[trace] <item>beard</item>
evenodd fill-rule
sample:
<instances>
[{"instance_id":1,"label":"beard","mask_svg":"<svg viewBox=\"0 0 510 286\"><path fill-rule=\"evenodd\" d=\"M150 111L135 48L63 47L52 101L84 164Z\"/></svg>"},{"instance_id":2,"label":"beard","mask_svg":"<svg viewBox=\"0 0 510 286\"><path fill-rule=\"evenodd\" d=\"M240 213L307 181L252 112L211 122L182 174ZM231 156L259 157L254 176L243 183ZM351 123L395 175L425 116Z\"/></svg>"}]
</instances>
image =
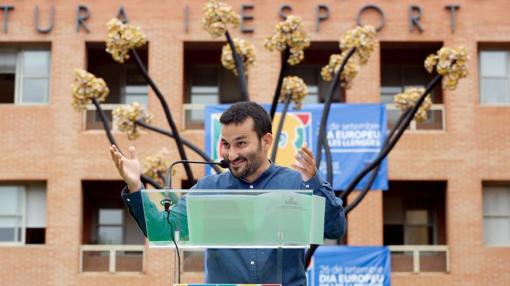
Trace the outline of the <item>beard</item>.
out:
<instances>
[{"instance_id":1,"label":"beard","mask_svg":"<svg viewBox=\"0 0 510 286\"><path fill-rule=\"evenodd\" d=\"M260 143L256 151L246 154L246 156L239 156L236 160L232 161L225 159L229 164L229 170L235 177L240 178L245 178L255 173L259 167L263 164L263 159L260 158L262 149L262 147ZM237 164L238 162L244 164L238 167L233 167L232 164L233 163Z\"/></svg>"}]
</instances>

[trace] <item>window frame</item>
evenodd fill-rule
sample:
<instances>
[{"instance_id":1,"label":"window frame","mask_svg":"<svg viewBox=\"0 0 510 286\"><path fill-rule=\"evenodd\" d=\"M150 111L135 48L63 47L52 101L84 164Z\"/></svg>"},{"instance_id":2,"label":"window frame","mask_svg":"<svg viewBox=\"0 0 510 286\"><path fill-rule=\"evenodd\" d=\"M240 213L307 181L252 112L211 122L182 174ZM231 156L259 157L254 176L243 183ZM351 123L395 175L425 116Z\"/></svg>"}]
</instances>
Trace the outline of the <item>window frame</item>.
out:
<instances>
[{"instance_id":1,"label":"window frame","mask_svg":"<svg viewBox=\"0 0 510 286\"><path fill-rule=\"evenodd\" d=\"M304 64L295 67L291 67L291 69L287 74L289 76L293 76L300 72L302 73L309 72L313 73L313 77L316 82L316 85L309 85L306 83L306 79L298 75L304 81L306 85L308 90L308 94L303 100L303 104L319 104L324 103L323 97L321 96L323 91L324 98L327 96L328 88L325 88L321 83L322 78L321 75L321 69L322 67L318 64ZM314 96L315 101L311 100L310 101L311 95ZM293 72L292 68L298 69L298 72ZM341 92L341 87L335 91L337 92ZM311 93L310 90L314 90L315 88L315 92Z\"/></svg>"},{"instance_id":2,"label":"window frame","mask_svg":"<svg viewBox=\"0 0 510 286\"><path fill-rule=\"evenodd\" d=\"M222 104L222 99L221 94L223 82L222 77L222 73L232 71L224 71L222 66L208 63L202 64L197 63L190 66L185 75L188 79L183 103L183 116L182 123L185 130L203 130L204 128L205 120L193 120L193 116L194 112L200 112L197 114L203 113L205 117L205 109L206 103L192 103L193 95L193 88L196 87L200 88L203 87L215 87L218 91L215 93L208 93L212 98L214 95L218 103L216 104ZM195 86L193 80L193 71L201 69L214 69L216 74L216 86ZM204 94L207 92L203 92L199 94Z\"/></svg>"},{"instance_id":3,"label":"window frame","mask_svg":"<svg viewBox=\"0 0 510 286\"><path fill-rule=\"evenodd\" d=\"M510 107L510 48L498 47L500 48L479 48L478 53L478 65L479 83L478 81L479 87L479 105L485 107ZM502 78L507 80L507 94L508 102L504 103L495 103L493 102L489 103L485 103L483 99L484 97L482 86L482 81L485 79L502 79ZM482 72L482 52L504 52L506 55L506 76L500 77L502 76L484 76Z\"/></svg>"},{"instance_id":4,"label":"window frame","mask_svg":"<svg viewBox=\"0 0 510 286\"><path fill-rule=\"evenodd\" d=\"M98 208L97 217L97 244L100 245L124 245L124 244L126 240L126 213L124 209L120 208ZM100 231L101 227L120 228L121 233L120 236L120 243L101 243L100 240ZM120 211L121 217L121 223L119 224L107 223L101 224L100 217L101 210L114 211Z\"/></svg>"},{"instance_id":5,"label":"window frame","mask_svg":"<svg viewBox=\"0 0 510 286\"><path fill-rule=\"evenodd\" d=\"M141 73L137 69L135 65L130 66L120 65L108 73L116 75L119 79L115 86L118 90L119 94L118 95L119 102L113 103L107 102L100 104L105 114L110 125L110 130L113 132L118 132L116 124L116 119L111 113L115 108L132 104L127 101L129 96L127 90L128 86L138 87L142 87L146 93L141 93L131 94L137 96L141 95L145 96L144 102L134 100L129 102L138 102L144 109L148 111L150 86L148 82L145 84L128 84L128 76L133 73L138 73L142 77ZM82 128L84 132L94 132L103 131L103 126L95 107L93 104L89 104L83 112L83 124ZM99 128L94 128L94 126L88 127L89 122L91 125L97 124ZM87 48L87 55L89 52L89 48ZM111 63L112 65L116 65L116 63ZM110 85L111 88L114 85Z\"/></svg>"},{"instance_id":6,"label":"window frame","mask_svg":"<svg viewBox=\"0 0 510 286\"><path fill-rule=\"evenodd\" d=\"M13 188L17 189L18 196L19 202L19 214L0 214L0 218L8 217L9 218L16 217L20 218L20 222L16 228L15 235L15 239L19 234L21 237L18 242L17 240L9 241L0 241L0 246L12 246L14 245L19 246L26 245L26 222L27 218L26 207L27 202L26 187L19 185L1 185L0 189L5 188L13 187Z\"/></svg>"},{"instance_id":7,"label":"window frame","mask_svg":"<svg viewBox=\"0 0 510 286\"><path fill-rule=\"evenodd\" d=\"M120 94L119 95L120 103L109 103L112 104L124 105L128 105L131 104L127 102L127 98L128 96L127 91L127 87L130 86L137 86L146 88L146 93L144 94L146 98L144 102L137 102L146 109L147 109L149 92L150 87L149 86L149 82L144 85L140 84L141 85L129 85L128 82L128 75L132 72L137 70L133 67L129 67L123 66L120 70L119 77L120 77L119 84L118 89L119 87Z\"/></svg>"},{"instance_id":8,"label":"window frame","mask_svg":"<svg viewBox=\"0 0 510 286\"><path fill-rule=\"evenodd\" d=\"M51 48L41 48L36 47L32 48L26 47L17 48L15 47L11 48L7 47L5 48L0 48L0 53L15 53L15 71L14 94L14 102L10 103L2 103L0 104L7 105L41 106L48 105L50 104L51 76ZM23 71L23 66L25 59L25 53L28 52L47 52L47 67L46 76L36 75L30 75ZM23 102L23 81L26 79L45 79L47 82L47 89L44 95L43 102Z\"/></svg>"},{"instance_id":9,"label":"window frame","mask_svg":"<svg viewBox=\"0 0 510 286\"><path fill-rule=\"evenodd\" d=\"M434 211L434 208L430 208L430 206L425 207L408 207L409 205L404 200L403 217L404 221L403 222L403 232L404 238L403 236L404 245L417 245L415 244L407 244L406 240L408 232L412 231L412 228L417 227L425 227L431 230L429 234L432 238L431 244L418 244L421 245L438 245L438 241L437 228L438 228L437 215ZM427 223L412 223L408 222L408 211L426 211L427 219Z\"/></svg>"},{"instance_id":10,"label":"window frame","mask_svg":"<svg viewBox=\"0 0 510 286\"><path fill-rule=\"evenodd\" d=\"M486 234L485 229L486 219L501 218L506 219L508 224L510 225L510 184L501 184L495 185L490 184L486 185L483 185L482 202L482 213L483 223L482 234L483 238L482 238L484 246L489 247L510 247L510 234L506 242L502 243L488 243L486 240ZM506 214L490 214L492 213L487 214L487 210L485 207L485 196L490 190L496 188L504 188L506 192L507 200L508 204L507 206L507 210Z\"/></svg>"},{"instance_id":11,"label":"window frame","mask_svg":"<svg viewBox=\"0 0 510 286\"><path fill-rule=\"evenodd\" d=\"M388 115L387 121L388 127L393 127L396 122L390 114L390 112L397 113L398 110L394 103L394 95L412 87L424 87L434 77L427 73L423 65L423 59L432 52L436 51L444 44L441 42L431 42L427 41L409 42L405 42L385 41L380 43L380 81L379 102L385 105ZM419 134L442 133L447 131L446 108L444 90L442 86L438 84L431 92L432 107L428 114L428 118L425 122L419 123L413 118L405 132L413 134ZM441 121L441 128L435 125ZM401 58L396 55L401 53ZM392 89L396 93L390 92ZM385 88L387 92L383 92ZM399 116L402 112L398 112Z\"/></svg>"},{"instance_id":12,"label":"window frame","mask_svg":"<svg viewBox=\"0 0 510 286\"><path fill-rule=\"evenodd\" d=\"M403 245L414 245L410 241L406 241L407 234L414 227L427 227L429 231L430 244L420 244L423 245L442 245L447 244L446 213L446 197L442 198L446 193L446 185L443 186L442 181L415 181L411 183L400 181L394 181L395 186L393 188L390 181L390 189L386 192L390 192L394 189L394 193L385 193L383 200L383 239L385 245L399 245L390 234L390 232L386 233L386 227L398 227L401 231L401 236L397 237ZM427 222L412 222L408 220L408 211L421 211L424 210L427 212Z\"/></svg>"}]
</instances>

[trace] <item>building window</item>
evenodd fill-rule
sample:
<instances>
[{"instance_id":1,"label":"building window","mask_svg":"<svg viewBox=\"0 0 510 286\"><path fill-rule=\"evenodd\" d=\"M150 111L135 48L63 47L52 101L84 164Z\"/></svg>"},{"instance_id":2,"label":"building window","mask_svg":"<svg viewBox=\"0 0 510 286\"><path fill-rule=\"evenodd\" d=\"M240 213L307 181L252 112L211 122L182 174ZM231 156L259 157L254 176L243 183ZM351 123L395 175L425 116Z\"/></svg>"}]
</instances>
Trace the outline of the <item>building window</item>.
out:
<instances>
[{"instance_id":1,"label":"building window","mask_svg":"<svg viewBox=\"0 0 510 286\"><path fill-rule=\"evenodd\" d=\"M83 189L83 232L82 243L80 251L80 265L81 272L143 272L144 240L144 236L134 220L129 213L120 197L119 192L124 186L122 182L116 181L86 181L82 183Z\"/></svg>"},{"instance_id":2,"label":"building window","mask_svg":"<svg viewBox=\"0 0 510 286\"><path fill-rule=\"evenodd\" d=\"M447 272L449 268L448 263L448 249L446 245L446 212L445 208L446 188L446 182L420 181L411 182L407 181L390 181L389 190L383 193L383 200L384 244L389 245L392 256L392 271L397 272ZM417 259L421 262L416 263Z\"/></svg>"},{"instance_id":3,"label":"building window","mask_svg":"<svg viewBox=\"0 0 510 286\"><path fill-rule=\"evenodd\" d=\"M123 229L124 221L123 217L124 213L123 209L99 209L98 214L98 244L122 244L123 240Z\"/></svg>"},{"instance_id":4,"label":"building window","mask_svg":"<svg viewBox=\"0 0 510 286\"><path fill-rule=\"evenodd\" d=\"M45 244L46 213L46 193L44 184L26 184L21 185L0 185L0 244Z\"/></svg>"},{"instance_id":5,"label":"building window","mask_svg":"<svg viewBox=\"0 0 510 286\"><path fill-rule=\"evenodd\" d=\"M510 246L510 184L484 184L483 191L483 207L484 229L484 242L488 245L501 245Z\"/></svg>"},{"instance_id":6,"label":"building window","mask_svg":"<svg viewBox=\"0 0 510 286\"><path fill-rule=\"evenodd\" d=\"M411 182L391 181L388 191L384 193L383 197L384 235L384 245L434 245L446 243L445 220L445 198L446 184L443 182L427 182L423 181Z\"/></svg>"},{"instance_id":7,"label":"building window","mask_svg":"<svg viewBox=\"0 0 510 286\"><path fill-rule=\"evenodd\" d=\"M506 105L510 104L510 50L481 50L479 55L480 63L480 92L481 104L488 105Z\"/></svg>"},{"instance_id":8,"label":"building window","mask_svg":"<svg viewBox=\"0 0 510 286\"><path fill-rule=\"evenodd\" d=\"M434 53L441 48L442 43L401 43L387 42L381 44L381 102L386 104L388 112L388 129L393 127L401 113L393 103L394 96L408 88L415 87L424 87L433 79L434 75L427 72L424 67L424 61L428 55ZM443 102L442 89L440 83L431 93L433 105L428 114L428 119L424 122L418 123L413 120L410 125L409 130L441 130L445 129L445 111Z\"/></svg>"},{"instance_id":9,"label":"building window","mask_svg":"<svg viewBox=\"0 0 510 286\"><path fill-rule=\"evenodd\" d=\"M49 85L50 63L50 51L46 49L24 49L0 49L0 103L29 104L46 104L49 100Z\"/></svg>"},{"instance_id":10,"label":"building window","mask_svg":"<svg viewBox=\"0 0 510 286\"><path fill-rule=\"evenodd\" d=\"M147 108L148 85L143 76L140 72L133 58L128 60L123 64L117 63L112 59L110 54L105 52L105 43L90 42L86 44L87 50L87 69L96 76L104 79L110 91L106 100L101 106L113 129L115 129L112 123L112 111L119 105L130 104L136 101ZM104 128L97 113L95 107L92 105L87 108L85 119L85 130ZM137 50L146 68L148 68L148 51L146 46Z\"/></svg>"},{"instance_id":11,"label":"building window","mask_svg":"<svg viewBox=\"0 0 510 286\"><path fill-rule=\"evenodd\" d=\"M287 75L292 76L298 76L303 79L308 89L308 95L304 98L303 103L306 104L322 103L324 102L330 87L331 81L326 81L322 79L321 74L322 67L328 64L330 55L340 53L338 42L312 42L309 48L305 49L305 56L303 62L295 66L288 66ZM345 102L345 88L339 87L333 96L332 102Z\"/></svg>"},{"instance_id":12,"label":"building window","mask_svg":"<svg viewBox=\"0 0 510 286\"><path fill-rule=\"evenodd\" d=\"M220 62L222 43L204 42L186 42L184 45L184 123L184 129L203 129L204 114L204 110L207 105L225 103L233 103L240 100L239 86L237 77L231 71L224 69Z\"/></svg>"}]
</instances>

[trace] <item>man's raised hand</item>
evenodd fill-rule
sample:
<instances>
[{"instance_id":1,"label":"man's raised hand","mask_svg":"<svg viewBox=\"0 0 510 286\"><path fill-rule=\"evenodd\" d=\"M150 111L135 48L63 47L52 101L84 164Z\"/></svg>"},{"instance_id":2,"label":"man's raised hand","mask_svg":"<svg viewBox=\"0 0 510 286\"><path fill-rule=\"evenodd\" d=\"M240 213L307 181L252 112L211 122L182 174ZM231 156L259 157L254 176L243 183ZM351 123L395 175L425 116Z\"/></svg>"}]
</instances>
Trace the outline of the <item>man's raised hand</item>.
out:
<instances>
[{"instance_id":1,"label":"man's raised hand","mask_svg":"<svg viewBox=\"0 0 510 286\"><path fill-rule=\"evenodd\" d=\"M315 175L317 171L313 154L311 150L305 144L298 152L295 156L296 162L291 165L292 168L296 170L301 174L303 181L307 181Z\"/></svg>"},{"instance_id":2,"label":"man's raised hand","mask_svg":"<svg viewBox=\"0 0 510 286\"><path fill-rule=\"evenodd\" d=\"M135 192L140 190L142 185L140 178L142 172L142 168L137 156L135 147L130 145L129 150L129 158L128 158L121 154L116 145L111 145L110 150L111 156L116 168L117 168L119 174L128 186L130 192Z\"/></svg>"}]
</instances>

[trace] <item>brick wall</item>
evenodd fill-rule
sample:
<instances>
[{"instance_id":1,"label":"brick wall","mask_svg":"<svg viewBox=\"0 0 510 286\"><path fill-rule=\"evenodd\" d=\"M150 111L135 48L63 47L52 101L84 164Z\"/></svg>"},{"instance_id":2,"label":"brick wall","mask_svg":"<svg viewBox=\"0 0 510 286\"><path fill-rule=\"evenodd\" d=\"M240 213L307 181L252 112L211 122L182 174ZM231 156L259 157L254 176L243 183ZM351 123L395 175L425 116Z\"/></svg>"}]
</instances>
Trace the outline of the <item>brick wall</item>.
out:
<instances>
[{"instance_id":1,"label":"brick wall","mask_svg":"<svg viewBox=\"0 0 510 286\"><path fill-rule=\"evenodd\" d=\"M79 274L79 249L82 239L82 180L119 180L108 154L108 141L102 131L83 131L83 113L77 113L70 107L70 88L73 67L85 68L85 41L103 41L106 33L105 23L116 14L119 5L123 4L131 22L140 26L149 38L149 59L150 73L170 102L173 116L178 126L182 126L183 41L210 41L210 36L200 29L203 1L105 1L90 0L82 2L66 1L14 1L15 9L9 13L8 34L0 33L0 44L27 42L51 42L51 80L49 105L39 106L0 105L1 181L47 180L47 217L46 244L41 246L0 247L0 285L14 285L169 285L172 280L173 254L168 250L148 249L145 259L145 272L141 274ZM470 77L461 81L456 91L445 91L446 131L408 134L403 137L389 159L389 177L396 180L447 180L447 237L451 258L451 274L396 275L392 277L394 285L510 285L510 248L494 248L483 245L482 180L509 180L510 155L510 118L509 107L480 107L479 98L477 42L505 42L510 38L510 18L507 11L510 6L507 0L479 1L464 0L454 1L372 1L356 0L334 1L227 1L237 10L241 4L253 3L256 8L249 13L256 19L248 24L256 32L242 36L256 44L257 64L250 70L249 89L252 101L270 102L279 70L279 54L264 51L263 40L279 20L277 12L281 4L290 3L295 14L301 15L313 41L336 41L343 32L354 27L357 12L364 4L375 3L382 8L386 16L386 25L378 35L380 41L440 41L449 46L465 45L470 51ZM382 193L377 191L369 194L364 201L349 217L349 243L356 245L377 245L382 243ZM352 89L347 91L347 102L379 102L380 54L376 51L354 81ZM118 144L125 150L130 143L138 147L140 158L153 153L165 145L175 158L179 155L172 141L147 132L140 140L129 142L122 134L115 134ZM35 33L32 16L35 5L40 4L42 24L46 23L49 7L52 2L56 3L55 26L49 34ZM407 14L409 4L421 5L424 13L421 22L425 32L409 31ZM75 32L76 7L80 3L87 5L91 13L87 24L91 33ZM320 33L315 32L314 7L322 2L330 6L331 17L321 24ZM166 126L157 98L150 92L148 108L156 117L156 125ZM455 34L450 31L450 16L444 5L460 3ZM202 147L202 131L183 131L183 136ZM189 32L185 34L184 11L185 3L189 3ZM201 274L188 274L182 277L189 281L200 281ZM378 19L368 12L365 21Z\"/></svg>"}]
</instances>

